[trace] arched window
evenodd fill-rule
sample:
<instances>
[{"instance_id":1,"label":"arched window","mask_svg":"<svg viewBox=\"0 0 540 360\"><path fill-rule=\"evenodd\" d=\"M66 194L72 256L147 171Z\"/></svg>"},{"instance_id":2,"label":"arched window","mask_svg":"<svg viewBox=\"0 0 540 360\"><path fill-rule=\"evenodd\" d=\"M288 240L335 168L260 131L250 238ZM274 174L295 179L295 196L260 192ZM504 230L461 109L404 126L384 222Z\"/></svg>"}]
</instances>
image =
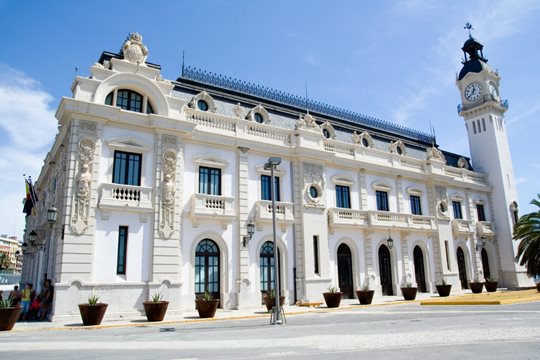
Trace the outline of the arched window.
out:
<instances>
[{"instance_id":1,"label":"arched window","mask_svg":"<svg viewBox=\"0 0 540 360\"><path fill-rule=\"evenodd\" d=\"M135 91L127 89L118 89L108 94L105 100L105 104L108 105L119 107L125 110L131 111L138 112L142 113L146 107L146 113L149 114L154 113L153 109L149 101L142 96L142 95Z\"/></svg>"},{"instance_id":2,"label":"arched window","mask_svg":"<svg viewBox=\"0 0 540 360\"><path fill-rule=\"evenodd\" d=\"M275 287L274 266L274 244L270 241L266 241L262 246L260 252L260 289L262 293L267 293ZM280 253L278 248L278 267L280 272L280 263L279 259ZM281 282L282 284L281 277L279 280L281 290Z\"/></svg>"},{"instance_id":3,"label":"arched window","mask_svg":"<svg viewBox=\"0 0 540 360\"><path fill-rule=\"evenodd\" d=\"M215 299L219 298L220 290L220 255L219 248L215 242L209 239L204 239L196 246L195 261L195 291L196 295L201 295L208 291Z\"/></svg>"}]
</instances>

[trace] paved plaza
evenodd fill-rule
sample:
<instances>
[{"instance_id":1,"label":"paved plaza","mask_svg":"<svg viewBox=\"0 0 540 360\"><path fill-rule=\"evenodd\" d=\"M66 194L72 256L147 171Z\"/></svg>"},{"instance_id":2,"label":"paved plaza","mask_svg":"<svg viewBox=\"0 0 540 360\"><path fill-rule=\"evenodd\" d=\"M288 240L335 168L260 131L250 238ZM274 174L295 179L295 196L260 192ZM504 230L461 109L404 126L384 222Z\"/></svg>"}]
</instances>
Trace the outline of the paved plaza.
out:
<instances>
[{"instance_id":1,"label":"paved plaza","mask_svg":"<svg viewBox=\"0 0 540 360\"><path fill-rule=\"evenodd\" d=\"M538 340L540 336L540 302L507 305L447 306L421 306L418 302L408 303L396 301L372 306L362 306L351 303L338 310L288 308L287 325L268 325L269 316L263 312L240 312L243 316L227 316L221 313L221 318L209 321L200 321L194 316L186 316L183 320L149 324L139 319L122 322L109 322L100 327L89 329L76 324L43 323L17 324L13 331L0 334L0 358L35 359L98 359L243 359L264 358L295 359L356 359L366 357L373 359L385 359L391 357L402 359L430 358L445 359L540 359Z\"/></svg>"}]
</instances>

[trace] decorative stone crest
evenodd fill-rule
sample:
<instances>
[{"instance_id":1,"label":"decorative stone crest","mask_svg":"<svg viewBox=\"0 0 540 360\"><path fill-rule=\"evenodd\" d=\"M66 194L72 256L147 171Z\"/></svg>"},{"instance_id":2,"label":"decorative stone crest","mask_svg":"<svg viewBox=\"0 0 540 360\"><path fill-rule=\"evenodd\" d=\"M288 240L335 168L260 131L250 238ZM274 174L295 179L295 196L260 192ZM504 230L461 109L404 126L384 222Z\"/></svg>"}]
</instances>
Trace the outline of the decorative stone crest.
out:
<instances>
[{"instance_id":1,"label":"decorative stone crest","mask_svg":"<svg viewBox=\"0 0 540 360\"><path fill-rule=\"evenodd\" d=\"M94 140L88 137L83 137L79 142L79 171L76 177L76 188L74 210L72 217L72 229L76 235L80 235L84 233L88 227L89 211L89 204L91 196L91 191L92 175L91 171L96 145Z\"/></svg>"},{"instance_id":2,"label":"decorative stone crest","mask_svg":"<svg viewBox=\"0 0 540 360\"><path fill-rule=\"evenodd\" d=\"M319 127L316 122L314 117L308 112L305 116L300 115L298 119L296 124L297 128L302 129L315 130L319 131Z\"/></svg>"},{"instance_id":3,"label":"decorative stone crest","mask_svg":"<svg viewBox=\"0 0 540 360\"><path fill-rule=\"evenodd\" d=\"M142 36L135 32L130 34L128 38L124 43L122 47L122 52L125 59L133 63L141 64L145 62L148 55L148 50L146 46L142 42Z\"/></svg>"},{"instance_id":4,"label":"decorative stone crest","mask_svg":"<svg viewBox=\"0 0 540 360\"><path fill-rule=\"evenodd\" d=\"M354 131L351 137L351 139L354 144L358 144L360 143L362 138L360 134L357 133L357 131Z\"/></svg>"},{"instance_id":5,"label":"decorative stone crest","mask_svg":"<svg viewBox=\"0 0 540 360\"><path fill-rule=\"evenodd\" d=\"M469 169L469 165L467 161L464 157L460 157L458 160L457 165L460 168Z\"/></svg>"},{"instance_id":6,"label":"decorative stone crest","mask_svg":"<svg viewBox=\"0 0 540 360\"><path fill-rule=\"evenodd\" d=\"M234 113L237 118L242 118L243 116L243 112L244 112L242 107L241 106L240 102L239 102L235 105L234 109Z\"/></svg>"},{"instance_id":7,"label":"decorative stone crest","mask_svg":"<svg viewBox=\"0 0 540 360\"><path fill-rule=\"evenodd\" d=\"M406 155L406 149L402 141L400 140L396 141L389 144L388 149L389 149L391 153L396 153L400 155Z\"/></svg>"},{"instance_id":8,"label":"decorative stone crest","mask_svg":"<svg viewBox=\"0 0 540 360\"><path fill-rule=\"evenodd\" d=\"M445 220L449 220L450 218L448 212L447 191L445 187L439 186L435 186L436 196L437 202L436 207L437 205L437 217L440 219Z\"/></svg>"},{"instance_id":9,"label":"decorative stone crest","mask_svg":"<svg viewBox=\"0 0 540 360\"><path fill-rule=\"evenodd\" d=\"M435 160L439 161L446 162L446 160L442 152L434 146L431 146L433 147L427 149L427 159L430 160Z\"/></svg>"},{"instance_id":10,"label":"decorative stone crest","mask_svg":"<svg viewBox=\"0 0 540 360\"><path fill-rule=\"evenodd\" d=\"M162 156L163 160L163 179L161 185L161 211L162 209L160 228L160 232L163 237L169 239L172 235L174 231L174 218L175 196L175 176L177 161L177 155L175 151L170 149L164 151Z\"/></svg>"}]
</instances>

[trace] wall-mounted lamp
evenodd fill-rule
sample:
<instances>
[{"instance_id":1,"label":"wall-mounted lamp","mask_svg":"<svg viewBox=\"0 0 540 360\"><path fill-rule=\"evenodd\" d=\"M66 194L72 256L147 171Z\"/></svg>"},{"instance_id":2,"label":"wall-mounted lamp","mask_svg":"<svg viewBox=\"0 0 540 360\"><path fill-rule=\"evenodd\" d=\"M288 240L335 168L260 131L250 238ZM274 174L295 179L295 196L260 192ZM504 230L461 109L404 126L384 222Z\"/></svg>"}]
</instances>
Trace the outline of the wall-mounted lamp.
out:
<instances>
[{"instance_id":1,"label":"wall-mounted lamp","mask_svg":"<svg viewBox=\"0 0 540 360\"><path fill-rule=\"evenodd\" d=\"M476 251L479 252L486 244L486 239L485 235L483 235L480 240L477 241L476 247Z\"/></svg>"},{"instance_id":2,"label":"wall-mounted lamp","mask_svg":"<svg viewBox=\"0 0 540 360\"><path fill-rule=\"evenodd\" d=\"M389 249L392 249L394 244L394 240L391 238L390 234L390 230L387 232L389 232L389 236L387 240L387 245Z\"/></svg>"},{"instance_id":3,"label":"wall-mounted lamp","mask_svg":"<svg viewBox=\"0 0 540 360\"><path fill-rule=\"evenodd\" d=\"M250 220L248 224L246 225L247 229L247 233L248 235L243 237L243 241L242 243L245 248L251 239L255 231L255 226L251 220Z\"/></svg>"}]
</instances>

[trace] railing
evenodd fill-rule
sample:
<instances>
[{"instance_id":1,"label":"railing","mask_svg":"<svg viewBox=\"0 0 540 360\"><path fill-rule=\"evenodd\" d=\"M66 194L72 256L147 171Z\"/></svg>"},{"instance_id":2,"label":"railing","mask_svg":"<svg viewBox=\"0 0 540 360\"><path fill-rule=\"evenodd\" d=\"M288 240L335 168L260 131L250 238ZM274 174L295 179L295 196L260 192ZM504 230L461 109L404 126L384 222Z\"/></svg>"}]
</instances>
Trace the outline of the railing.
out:
<instances>
[{"instance_id":1,"label":"railing","mask_svg":"<svg viewBox=\"0 0 540 360\"><path fill-rule=\"evenodd\" d=\"M490 222L482 221L480 221L476 223L476 227L477 235L479 238L484 237L482 236L489 237L494 236L495 232L494 224Z\"/></svg>"},{"instance_id":2,"label":"railing","mask_svg":"<svg viewBox=\"0 0 540 360\"><path fill-rule=\"evenodd\" d=\"M277 141L283 143L287 145L290 144L290 131L288 130L275 127L269 125L261 124L250 122L246 127L247 134L254 136L258 136L263 138Z\"/></svg>"},{"instance_id":3,"label":"railing","mask_svg":"<svg viewBox=\"0 0 540 360\"><path fill-rule=\"evenodd\" d=\"M282 202L276 201L275 205L276 209L276 222L287 222L289 223L294 222L294 213L293 211L294 207L294 203ZM261 221L265 222L272 221L272 201L264 200L260 200L256 202L256 216L257 222Z\"/></svg>"},{"instance_id":4,"label":"railing","mask_svg":"<svg viewBox=\"0 0 540 360\"><path fill-rule=\"evenodd\" d=\"M204 112L196 109L186 109L186 116L188 120L197 124L208 127L232 132L236 132L236 124L235 119L230 118L226 116L208 112Z\"/></svg>"},{"instance_id":5,"label":"railing","mask_svg":"<svg viewBox=\"0 0 540 360\"><path fill-rule=\"evenodd\" d=\"M151 200L152 194L152 188L148 187L137 186L109 183L102 183L101 188L101 195L99 205L100 208L119 208L131 210L142 210L146 211L153 209Z\"/></svg>"},{"instance_id":6,"label":"railing","mask_svg":"<svg viewBox=\"0 0 540 360\"><path fill-rule=\"evenodd\" d=\"M455 235L456 234L470 234L474 232L472 226L472 222L471 220L459 219L453 219L451 223L452 229Z\"/></svg>"},{"instance_id":7,"label":"railing","mask_svg":"<svg viewBox=\"0 0 540 360\"><path fill-rule=\"evenodd\" d=\"M331 140L328 140L324 141L324 150L329 151L337 153L346 154L344 155L354 156L354 146L340 141Z\"/></svg>"},{"instance_id":8,"label":"railing","mask_svg":"<svg viewBox=\"0 0 540 360\"><path fill-rule=\"evenodd\" d=\"M215 195L201 194L192 194L191 207L191 215L194 220L201 218L206 218L222 220L235 217L234 199L235 198Z\"/></svg>"},{"instance_id":9,"label":"railing","mask_svg":"<svg viewBox=\"0 0 540 360\"><path fill-rule=\"evenodd\" d=\"M478 106L487 102L496 102L502 107L506 109L510 108L509 107L508 100L496 100L490 95L485 95L478 100L472 103L468 104L458 104L457 106L457 110L458 114L462 112L470 109L474 107Z\"/></svg>"},{"instance_id":10,"label":"railing","mask_svg":"<svg viewBox=\"0 0 540 360\"><path fill-rule=\"evenodd\" d=\"M377 226L416 230L435 230L436 228L434 217L430 216L417 215L367 210L369 211L339 208L330 208L328 211L329 222L331 226L339 225L352 226Z\"/></svg>"}]
</instances>

